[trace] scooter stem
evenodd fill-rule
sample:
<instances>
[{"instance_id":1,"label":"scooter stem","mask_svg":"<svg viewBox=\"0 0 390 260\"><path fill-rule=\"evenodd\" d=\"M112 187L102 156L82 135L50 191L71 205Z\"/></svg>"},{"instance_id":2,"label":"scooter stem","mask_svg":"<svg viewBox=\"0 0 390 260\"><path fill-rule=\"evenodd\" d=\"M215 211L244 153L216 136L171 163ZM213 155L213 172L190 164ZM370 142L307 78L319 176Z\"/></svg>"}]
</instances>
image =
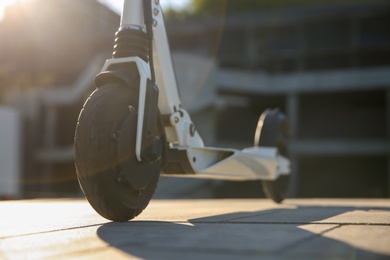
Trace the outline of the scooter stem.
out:
<instances>
[{"instance_id":1,"label":"scooter stem","mask_svg":"<svg viewBox=\"0 0 390 260\"><path fill-rule=\"evenodd\" d=\"M145 25L144 24L143 0L125 0L124 3L122 11L121 18L120 27L126 27L134 29L144 29Z\"/></svg>"}]
</instances>

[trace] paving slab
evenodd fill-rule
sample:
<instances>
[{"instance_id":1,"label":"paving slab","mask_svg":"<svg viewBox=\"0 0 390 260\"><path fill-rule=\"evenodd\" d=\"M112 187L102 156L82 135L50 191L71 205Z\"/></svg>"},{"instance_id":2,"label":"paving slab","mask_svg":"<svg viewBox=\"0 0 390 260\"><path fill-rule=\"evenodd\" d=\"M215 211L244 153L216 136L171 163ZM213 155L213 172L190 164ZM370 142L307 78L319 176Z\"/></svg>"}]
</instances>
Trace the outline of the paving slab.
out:
<instances>
[{"instance_id":1,"label":"paving slab","mask_svg":"<svg viewBox=\"0 0 390 260\"><path fill-rule=\"evenodd\" d=\"M265 199L188 200L153 200L146 210L134 220L123 223L110 222L96 214L86 201L82 199L62 200L37 200L0 202L1 221L0 226L0 259L174 259L353 259L390 259L390 200L386 199L351 200L333 199L306 199L288 200L283 204L277 204Z\"/></svg>"}]
</instances>

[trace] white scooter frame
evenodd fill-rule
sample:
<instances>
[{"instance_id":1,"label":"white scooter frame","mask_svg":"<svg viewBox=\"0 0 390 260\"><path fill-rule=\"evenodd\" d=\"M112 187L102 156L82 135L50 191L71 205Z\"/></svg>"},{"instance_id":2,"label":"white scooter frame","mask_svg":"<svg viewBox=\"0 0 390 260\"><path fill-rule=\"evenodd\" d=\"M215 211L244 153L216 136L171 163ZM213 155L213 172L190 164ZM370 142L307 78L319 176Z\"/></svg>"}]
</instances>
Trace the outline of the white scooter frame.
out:
<instances>
[{"instance_id":1,"label":"white scooter frame","mask_svg":"<svg viewBox=\"0 0 390 260\"><path fill-rule=\"evenodd\" d=\"M290 175L290 161L285 157L279 155L277 147L252 147L241 150L205 147L201 138L196 130L188 112L182 108L179 95L167 37L161 7L159 0L153 0L152 4L153 16L153 29L154 65L156 81L159 91L158 107L162 115L169 115L170 123L165 129L169 149L175 149L186 154L186 162L192 169L192 174L169 174L169 176L175 176L232 180L275 180L281 175ZM151 79L150 65L138 57L129 57L127 58L115 58L107 60L101 71L105 71L110 65L121 63L136 63L140 77L138 116L135 153L138 161L142 161L141 152L142 131L145 107L145 98L147 79ZM145 30L145 25L143 7L143 0L124 0L124 4L120 26L140 30ZM260 119L259 124L264 123Z\"/></svg>"}]
</instances>

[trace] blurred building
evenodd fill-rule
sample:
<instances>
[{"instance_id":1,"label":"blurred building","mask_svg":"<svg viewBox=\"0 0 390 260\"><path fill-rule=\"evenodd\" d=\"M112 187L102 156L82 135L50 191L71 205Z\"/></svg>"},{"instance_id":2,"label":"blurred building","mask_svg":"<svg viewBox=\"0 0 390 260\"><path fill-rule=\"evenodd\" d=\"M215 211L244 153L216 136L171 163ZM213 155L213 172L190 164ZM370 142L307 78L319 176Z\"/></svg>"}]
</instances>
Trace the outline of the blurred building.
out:
<instances>
[{"instance_id":1,"label":"blurred building","mask_svg":"<svg viewBox=\"0 0 390 260\"><path fill-rule=\"evenodd\" d=\"M280 107L288 116L293 129L290 150L294 165L293 195L307 197L390 197L390 3L386 1L341 1L346 3L289 7L195 19L169 23L168 28L171 44L174 50L190 52L206 56L215 56L219 65L217 84L217 90L225 105L219 109L217 125L217 145L233 147L243 147L252 145L254 132L259 115L267 107Z\"/></svg>"},{"instance_id":2,"label":"blurred building","mask_svg":"<svg viewBox=\"0 0 390 260\"><path fill-rule=\"evenodd\" d=\"M23 197L49 196L77 194L79 190L74 170L72 149L74 130L78 114L84 101L93 89L93 78L99 72L104 61L110 54L113 44L114 36L119 24L119 16L103 5L94 0L84 0L80 1L72 0L31 0L29 1L19 1L6 9L4 19L0 23L0 96L0 100L17 109L21 116L22 125L21 148L23 153L21 157L21 177L20 184Z\"/></svg>"},{"instance_id":3,"label":"blurred building","mask_svg":"<svg viewBox=\"0 0 390 260\"><path fill-rule=\"evenodd\" d=\"M190 19L167 24L183 104L191 113L207 145L241 148L253 145L253 135L260 113L268 107L279 107L287 114L293 129L290 151L294 163L293 196L309 197L390 197L390 3L374 0L354 3L325 5L275 9L215 17ZM4 20L0 24L0 93L14 93L8 102L18 109L22 117L23 131L23 151L22 188L24 197L69 195L79 192L73 165L72 145L75 123L82 104L93 88L93 79L112 50L114 34L119 24L119 16L94 0L32 0L22 1L7 9ZM174 189L181 196L226 196L258 196L261 192L259 183L233 183L198 182L188 185L174 183L165 190Z\"/></svg>"}]
</instances>

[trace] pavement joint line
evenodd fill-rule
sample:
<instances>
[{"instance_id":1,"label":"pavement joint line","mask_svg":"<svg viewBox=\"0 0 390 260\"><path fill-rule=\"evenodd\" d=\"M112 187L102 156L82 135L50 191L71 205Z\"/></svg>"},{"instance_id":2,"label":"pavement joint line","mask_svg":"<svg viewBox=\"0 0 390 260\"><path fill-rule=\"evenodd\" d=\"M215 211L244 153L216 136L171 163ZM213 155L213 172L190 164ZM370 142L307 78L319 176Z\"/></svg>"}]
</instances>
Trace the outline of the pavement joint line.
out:
<instances>
[{"instance_id":1,"label":"pavement joint line","mask_svg":"<svg viewBox=\"0 0 390 260\"><path fill-rule=\"evenodd\" d=\"M196 225L197 224L241 224L239 225L246 224L273 225L338 225L339 227L346 226L390 226L390 223L356 223L348 222L344 223L330 222L256 222L250 221L252 222L247 222L227 221L223 220L221 221L172 221L171 223L183 224L188 223ZM0 240L2 240L19 237L35 235L57 232L87 228L101 226L111 222L106 222L102 223L95 224L82 226L72 227L60 229L56 229L38 232L33 232L29 233L12 235L8 236L0 236ZM145 221L129 221L135 223L141 223ZM156 221L154 222L159 223L166 223L162 221L162 222Z\"/></svg>"},{"instance_id":2,"label":"pavement joint line","mask_svg":"<svg viewBox=\"0 0 390 260\"><path fill-rule=\"evenodd\" d=\"M294 242L286 246L280 250L282 255L283 254L286 253L292 249L305 243L308 241L321 237L325 234L331 231L338 229L342 227L342 225L337 225L336 223L336 226L334 226L324 230L324 231L318 233L314 233L310 236Z\"/></svg>"},{"instance_id":3,"label":"pavement joint line","mask_svg":"<svg viewBox=\"0 0 390 260\"><path fill-rule=\"evenodd\" d=\"M282 224L290 225L294 224L303 225L307 224L320 225L334 225L349 226L347 225L354 226L390 226L390 223L367 223L363 222L359 223L345 222L296 222L269 222L271 221L263 222L259 222L249 221L245 222L229 221L190 221L190 223L197 224L253 224L274 225L284 225Z\"/></svg>"},{"instance_id":4,"label":"pavement joint line","mask_svg":"<svg viewBox=\"0 0 390 260\"><path fill-rule=\"evenodd\" d=\"M272 214L275 212L262 212L264 213L259 213L247 216L243 216L229 219L230 220L226 220L223 222L227 222L237 220L246 218L251 217L263 216L266 215Z\"/></svg>"},{"instance_id":5,"label":"pavement joint line","mask_svg":"<svg viewBox=\"0 0 390 260\"><path fill-rule=\"evenodd\" d=\"M52 233L57 232L72 230L80 229L84 228L88 228L97 226L101 226L107 223L108 222L96 224L81 226L73 227L58 229L48 230L44 231L27 233L23 234L19 234L7 236L0 236L0 240L4 240L14 238L28 236L44 234Z\"/></svg>"},{"instance_id":6,"label":"pavement joint line","mask_svg":"<svg viewBox=\"0 0 390 260\"><path fill-rule=\"evenodd\" d=\"M68 256L80 256L80 254L88 254L92 252L96 253L98 251L105 251L111 249L111 248L116 249L125 250L122 248L128 248L134 246L138 249L142 248L146 248L150 250L158 250L167 252L188 253L196 253L220 255L227 255L252 256L261 254L261 256L274 255L280 250L270 250L236 249L231 250L224 248L212 248L196 247L174 248L169 248L157 246L143 245L138 243L134 244L123 241L125 242L113 245L108 244L100 246L93 248L73 251L59 254L54 254L47 257L50 258L54 258L57 256L61 256L61 258ZM31 235L49 233L51 232L40 232L42 233L28 234L25 235ZM78 228L69 228L71 229L56 230L55 232L69 230ZM98 225L90 225L84 227L92 227Z\"/></svg>"}]
</instances>

